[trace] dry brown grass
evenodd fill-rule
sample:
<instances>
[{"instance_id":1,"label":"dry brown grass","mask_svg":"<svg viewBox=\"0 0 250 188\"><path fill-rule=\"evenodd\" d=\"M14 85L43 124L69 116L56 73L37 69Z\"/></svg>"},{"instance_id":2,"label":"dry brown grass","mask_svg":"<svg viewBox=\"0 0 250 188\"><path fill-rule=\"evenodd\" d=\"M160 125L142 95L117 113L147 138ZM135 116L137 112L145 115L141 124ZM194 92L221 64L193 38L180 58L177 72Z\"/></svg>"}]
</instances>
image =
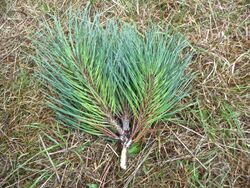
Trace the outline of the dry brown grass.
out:
<instances>
[{"instance_id":1,"label":"dry brown grass","mask_svg":"<svg viewBox=\"0 0 250 188\"><path fill-rule=\"evenodd\" d=\"M198 74L193 83L193 92L187 100L197 103L178 115L165 125L160 125L158 131L153 131L144 139L143 148L138 155L130 156L128 170L124 171L119 169L116 145L87 135L81 132L58 125L46 105L39 84L33 76L34 64L23 54L30 51L30 45L27 36L39 28L40 20L42 16L48 13L56 13L61 15L71 6L83 9L87 2L50 0L42 1L25 0L15 1L0 0L0 125L0 187L95 187L158 187L250 187L250 117L250 103L249 96L250 90L249 15L250 5L244 0L230 1L196 1L192 0L180 1L96 1L92 0L93 9L105 10L104 20L115 16L118 19L137 22L143 29L151 21L161 26L169 22L176 30L183 32L192 43L193 47L196 51L190 68Z\"/></svg>"}]
</instances>

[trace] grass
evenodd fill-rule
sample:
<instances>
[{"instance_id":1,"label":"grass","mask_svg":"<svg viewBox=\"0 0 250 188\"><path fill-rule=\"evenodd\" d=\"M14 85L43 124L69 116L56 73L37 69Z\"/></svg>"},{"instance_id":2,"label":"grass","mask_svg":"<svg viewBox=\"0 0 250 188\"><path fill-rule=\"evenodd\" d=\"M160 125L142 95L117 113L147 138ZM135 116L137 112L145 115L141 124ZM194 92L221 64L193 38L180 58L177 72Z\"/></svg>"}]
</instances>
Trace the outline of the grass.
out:
<instances>
[{"instance_id":1,"label":"grass","mask_svg":"<svg viewBox=\"0 0 250 188\"><path fill-rule=\"evenodd\" d=\"M91 1L93 8L105 11L102 21L115 17L129 22L133 21L139 24L142 31L152 21L162 28L165 23L169 23L173 28L185 34L192 44L196 51L190 69L198 74L194 81L191 96L183 101L184 104L193 101L193 105L179 113L165 125L159 125L158 131L152 131L146 136L138 150L138 154L130 154L126 172L119 169L117 150L117 144L92 137L76 130L68 129L61 125L56 123L53 113L47 108L42 91L33 74L35 68L33 62L24 58L24 53L30 52L30 43L27 38L30 34L39 29L39 19L48 13L57 13L63 16L63 12L70 6L83 9L87 2L77 1L64 2L49 0L44 1L20 0L1 4L0 23L0 112L0 170L0 187L105 187L250 187L249 159L250 131L249 74L250 70L249 61L249 6L246 1L195 1L191 0L179 1Z\"/></svg>"}]
</instances>

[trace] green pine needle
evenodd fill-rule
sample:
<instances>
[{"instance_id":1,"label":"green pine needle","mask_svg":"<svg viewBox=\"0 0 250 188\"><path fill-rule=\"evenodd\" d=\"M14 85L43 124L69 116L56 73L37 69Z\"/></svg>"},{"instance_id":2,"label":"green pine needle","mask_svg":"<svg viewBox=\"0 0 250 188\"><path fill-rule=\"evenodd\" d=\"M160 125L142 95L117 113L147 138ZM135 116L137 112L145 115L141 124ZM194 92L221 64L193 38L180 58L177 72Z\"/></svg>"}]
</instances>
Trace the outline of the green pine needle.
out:
<instances>
[{"instance_id":1,"label":"green pine needle","mask_svg":"<svg viewBox=\"0 0 250 188\"><path fill-rule=\"evenodd\" d=\"M55 111L58 120L64 125L80 129L92 135L107 137L120 140L122 135L136 143L142 136L146 134L148 128L157 123L163 121L167 121L169 117L181 109L176 106L187 94L191 78L190 74L184 74L187 68L191 59L191 55L184 55L183 50L186 50L189 45L185 38L179 34L171 34L167 30L163 32L157 28L153 27L141 34L136 27L128 24L109 21L104 27L100 22L100 15L96 15L91 21L87 10L85 13L76 13L70 12L67 21L62 21L53 15L53 25L44 21L44 26L32 39L34 48L36 52L34 60L38 66L37 73L45 88L51 90L46 92L50 107ZM125 130L125 122L127 122L129 128Z\"/></svg>"}]
</instances>

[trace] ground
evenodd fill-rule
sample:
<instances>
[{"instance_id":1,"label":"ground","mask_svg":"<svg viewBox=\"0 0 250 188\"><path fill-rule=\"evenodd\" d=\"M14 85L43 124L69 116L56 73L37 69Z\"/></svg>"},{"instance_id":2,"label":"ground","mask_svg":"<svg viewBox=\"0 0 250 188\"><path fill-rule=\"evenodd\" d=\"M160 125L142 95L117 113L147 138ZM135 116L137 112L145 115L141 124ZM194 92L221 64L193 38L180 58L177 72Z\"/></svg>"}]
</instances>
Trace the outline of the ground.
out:
<instances>
[{"instance_id":1,"label":"ground","mask_svg":"<svg viewBox=\"0 0 250 188\"><path fill-rule=\"evenodd\" d=\"M0 0L0 170L0 187L159 187L250 187L250 89L250 51L249 22L250 5L248 0L226 0L222 1L190 0L173 1L169 0L137 0L132 1L120 0L105 1L98 0L84 1L74 0L70 1L62 0ZM191 106L179 113L165 124L160 125L144 138L140 148L129 156L128 167L126 171L119 169L119 155L116 144L86 134L80 131L64 127L56 122L53 112L47 107L44 94L34 75L35 65L27 56L31 53L29 37L33 32L39 30L42 19L46 19L48 14L55 14L62 16L69 7L83 10L86 4L90 4L93 10L104 11L103 20L113 18L130 22L137 23L142 30L151 22L162 28L168 24L174 29L184 34L191 42L194 53L190 70L197 74L192 84L192 89L189 97L182 101L182 105L192 102Z\"/></svg>"}]
</instances>

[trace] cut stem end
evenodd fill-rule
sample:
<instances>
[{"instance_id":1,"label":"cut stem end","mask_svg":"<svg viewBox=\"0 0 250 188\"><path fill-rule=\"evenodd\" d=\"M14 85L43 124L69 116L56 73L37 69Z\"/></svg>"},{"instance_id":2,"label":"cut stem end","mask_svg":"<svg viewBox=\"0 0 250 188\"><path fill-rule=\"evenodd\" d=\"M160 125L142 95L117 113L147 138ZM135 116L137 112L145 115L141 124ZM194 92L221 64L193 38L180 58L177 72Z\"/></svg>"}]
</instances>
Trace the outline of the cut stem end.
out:
<instances>
[{"instance_id":1,"label":"cut stem end","mask_svg":"<svg viewBox=\"0 0 250 188\"><path fill-rule=\"evenodd\" d=\"M120 167L124 170L126 170L127 166L127 148L124 144L121 154L121 156Z\"/></svg>"}]
</instances>

